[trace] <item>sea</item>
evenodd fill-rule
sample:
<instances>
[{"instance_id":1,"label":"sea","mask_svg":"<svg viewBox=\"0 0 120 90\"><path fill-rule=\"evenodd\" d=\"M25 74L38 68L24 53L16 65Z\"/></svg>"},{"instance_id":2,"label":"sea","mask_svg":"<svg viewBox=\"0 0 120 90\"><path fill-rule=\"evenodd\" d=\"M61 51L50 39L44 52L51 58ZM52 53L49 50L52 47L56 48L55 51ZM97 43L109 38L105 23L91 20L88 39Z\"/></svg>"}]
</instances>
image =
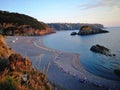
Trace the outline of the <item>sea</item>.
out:
<instances>
[{"instance_id":1,"label":"sea","mask_svg":"<svg viewBox=\"0 0 120 90\"><path fill-rule=\"evenodd\" d=\"M71 31L72 30L64 31L66 30L58 31L53 34L43 36L43 41L46 46L50 48L63 51L72 53L76 53L80 55L80 59L79 57L80 62L87 71L93 74L101 77L104 78L112 80L120 80L120 76L119 78L114 72L115 69L120 70L120 27L109 27L104 29L109 31L109 33L96 34L92 35L81 36L77 35L73 36L70 35L73 30ZM101 54L95 53L91 51L90 50L91 46L98 44L106 47L112 51L110 52L117 55L112 57L103 55ZM74 30L74 32L78 32L80 30Z\"/></svg>"}]
</instances>

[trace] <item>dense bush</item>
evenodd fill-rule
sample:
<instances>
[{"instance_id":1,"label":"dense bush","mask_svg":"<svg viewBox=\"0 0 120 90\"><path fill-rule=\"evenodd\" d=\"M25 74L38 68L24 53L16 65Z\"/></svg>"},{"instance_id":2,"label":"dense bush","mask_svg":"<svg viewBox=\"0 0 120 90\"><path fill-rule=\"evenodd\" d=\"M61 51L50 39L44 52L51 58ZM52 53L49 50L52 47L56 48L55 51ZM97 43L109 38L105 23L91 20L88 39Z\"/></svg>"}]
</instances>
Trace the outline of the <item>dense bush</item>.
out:
<instances>
[{"instance_id":1,"label":"dense bush","mask_svg":"<svg viewBox=\"0 0 120 90\"><path fill-rule=\"evenodd\" d=\"M15 80L10 77L5 77L5 78L0 80L0 90L18 90L17 84L16 81L13 81Z\"/></svg>"},{"instance_id":2,"label":"dense bush","mask_svg":"<svg viewBox=\"0 0 120 90\"><path fill-rule=\"evenodd\" d=\"M6 69L9 63L9 61L7 60L1 59L0 62L0 71L4 71L5 69L5 67ZM1 89L0 88L0 90L1 90Z\"/></svg>"}]
</instances>

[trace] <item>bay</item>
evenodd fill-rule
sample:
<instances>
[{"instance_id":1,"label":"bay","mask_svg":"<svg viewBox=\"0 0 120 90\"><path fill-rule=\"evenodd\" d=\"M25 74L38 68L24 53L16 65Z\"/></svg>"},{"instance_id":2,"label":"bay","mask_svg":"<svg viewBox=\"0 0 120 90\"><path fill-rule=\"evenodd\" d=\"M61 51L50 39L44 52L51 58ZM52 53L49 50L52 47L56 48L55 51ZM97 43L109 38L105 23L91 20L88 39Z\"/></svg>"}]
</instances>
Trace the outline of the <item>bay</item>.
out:
<instances>
[{"instance_id":1,"label":"bay","mask_svg":"<svg viewBox=\"0 0 120 90\"><path fill-rule=\"evenodd\" d=\"M74 31L57 31L56 33L49 35L47 35L43 37L44 43L47 47L54 49L63 51L67 52L76 53L80 54L80 59L79 59L81 63L87 71L88 71L98 76L109 79L114 80L119 80L119 77L114 74L114 70L117 69L119 69L120 71L120 35L119 37L120 32L120 28L118 27L113 27L109 28L105 28L109 31L109 33L99 34L83 36L77 36L79 35L73 36L69 35ZM114 53L117 55L114 57L108 57L104 55L98 54L90 51L90 47L93 45L97 45L95 44L99 44L104 46L110 49L111 49L112 53ZM73 30L77 32L79 31L77 30Z\"/></svg>"}]
</instances>

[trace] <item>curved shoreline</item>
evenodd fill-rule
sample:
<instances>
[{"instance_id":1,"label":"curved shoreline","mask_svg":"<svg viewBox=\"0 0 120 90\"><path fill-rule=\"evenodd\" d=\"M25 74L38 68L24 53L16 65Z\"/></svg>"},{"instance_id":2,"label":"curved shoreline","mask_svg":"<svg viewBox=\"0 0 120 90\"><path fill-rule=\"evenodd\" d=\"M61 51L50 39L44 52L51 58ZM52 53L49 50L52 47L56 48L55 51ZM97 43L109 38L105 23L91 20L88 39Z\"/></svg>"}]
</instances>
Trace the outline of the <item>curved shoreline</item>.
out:
<instances>
[{"instance_id":1,"label":"curved shoreline","mask_svg":"<svg viewBox=\"0 0 120 90\"><path fill-rule=\"evenodd\" d=\"M49 48L44 45L42 37L19 37L18 35L18 40L14 43L10 42L17 37L12 37L10 38L12 39L8 38L7 43L11 46L12 44L12 48L16 49L17 53L19 51L20 53L25 54L25 52L23 51L27 50L28 52L28 54L33 55L33 53L39 54L38 53L37 51L40 50L39 55L41 54L44 55L48 54L51 55L53 63L61 70L66 73L73 76L78 79L81 83L89 84L90 83L94 84L95 86L99 85L100 87L111 88L118 88L120 84L120 82L109 80L96 76L86 71L79 61L79 56L78 54L63 52L65 51L61 51ZM29 49L30 48L32 49ZM42 60L42 57L41 58Z\"/></svg>"},{"instance_id":2,"label":"curved shoreline","mask_svg":"<svg viewBox=\"0 0 120 90\"><path fill-rule=\"evenodd\" d=\"M79 60L79 56L81 55L74 53L70 53L73 54L73 59L68 61L66 59L66 63L64 62L62 61L64 60L61 60L57 61L59 60L55 61L57 60L54 61L57 66L66 73L67 73L77 78L82 81L86 83L88 82L89 83L93 83L95 85L100 87L113 88L113 89L118 88L120 89L119 84L120 86L120 82L106 79L95 75L85 70L85 69L81 64ZM65 67L68 62L71 62L71 66L70 64L69 67L73 67L71 68L67 68ZM49 48L45 46L43 42L43 39L41 39L41 43L43 44L43 47L47 48ZM60 51L60 52L64 52L65 53L64 51ZM74 68L74 70L72 69L73 68ZM58 49L57 51L59 51Z\"/></svg>"}]
</instances>

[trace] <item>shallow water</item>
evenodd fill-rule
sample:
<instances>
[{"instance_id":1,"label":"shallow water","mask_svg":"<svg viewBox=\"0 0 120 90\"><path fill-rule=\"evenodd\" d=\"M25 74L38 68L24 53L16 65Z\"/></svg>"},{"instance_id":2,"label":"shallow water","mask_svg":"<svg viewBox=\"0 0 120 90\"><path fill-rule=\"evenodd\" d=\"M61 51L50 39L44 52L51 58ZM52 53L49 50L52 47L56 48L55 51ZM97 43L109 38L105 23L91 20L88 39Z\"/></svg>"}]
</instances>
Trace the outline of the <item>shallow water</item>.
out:
<instances>
[{"instance_id":1,"label":"shallow water","mask_svg":"<svg viewBox=\"0 0 120 90\"><path fill-rule=\"evenodd\" d=\"M44 44L48 47L55 49L64 51L69 52L76 53L80 54L80 61L82 65L83 65L86 70L96 75L109 79L116 80L120 80L120 78L114 74L113 70L116 69L120 69L120 35L119 37L120 32L120 28L107 28L108 31L110 31L110 33L98 34L94 35L82 36L75 35L77 36L71 36L70 33L74 31L60 31L54 34L44 36ZM114 53L117 55L114 57L108 57L100 54L96 54L96 53L90 51L90 47L95 44L99 44L104 46L110 49L111 49L112 53ZM78 30L74 30L77 32L78 32Z\"/></svg>"}]
</instances>

